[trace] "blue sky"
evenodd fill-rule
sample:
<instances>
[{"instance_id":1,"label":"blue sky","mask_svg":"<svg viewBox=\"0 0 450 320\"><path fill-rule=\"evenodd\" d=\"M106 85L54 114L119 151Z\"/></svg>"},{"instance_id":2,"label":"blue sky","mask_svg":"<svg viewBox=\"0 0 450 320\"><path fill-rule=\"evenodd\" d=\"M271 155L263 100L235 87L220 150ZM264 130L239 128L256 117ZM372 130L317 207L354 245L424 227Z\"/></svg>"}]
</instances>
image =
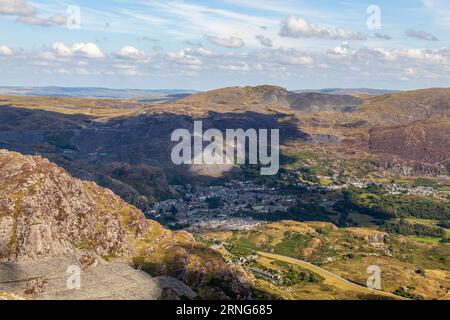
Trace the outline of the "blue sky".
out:
<instances>
[{"instance_id":1,"label":"blue sky","mask_svg":"<svg viewBox=\"0 0 450 320\"><path fill-rule=\"evenodd\" d=\"M0 85L43 86L94 86L118 88L180 88L201 90L238 85L274 84L293 89L340 87L366 87L396 89L409 89L450 85L450 0L349 1L265 0L253 1L233 0L207 1L203 0L79 1L46 1L0 0ZM68 26L68 21L75 21L76 28Z\"/></svg>"}]
</instances>

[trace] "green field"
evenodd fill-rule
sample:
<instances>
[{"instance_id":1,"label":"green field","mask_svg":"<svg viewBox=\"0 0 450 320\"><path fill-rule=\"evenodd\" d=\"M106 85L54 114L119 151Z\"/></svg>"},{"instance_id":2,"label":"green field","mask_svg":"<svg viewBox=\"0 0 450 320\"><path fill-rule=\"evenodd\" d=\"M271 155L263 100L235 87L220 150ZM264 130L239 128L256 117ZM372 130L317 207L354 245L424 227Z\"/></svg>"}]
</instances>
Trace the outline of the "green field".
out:
<instances>
[{"instance_id":1,"label":"green field","mask_svg":"<svg viewBox=\"0 0 450 320\"><path fill-rule=\"evenodd\" d=\"M437 226L439 222L438 220L428 219L412 218L408 218L404 220L406 220L409 222L423 224L432 227L437 227ZM414 237L416 241L418 241L428 243L435 243L435 239L439 239L440 240L442 238L437 238L419 237ZM446 235L446 237L450 237L450 229L445 229Z\"/></svg>"},{"instance_id":2,"label":"green field","mask_svg":"<svg viewBox=\"0 0 450 320\"><path fill-rule=\"evenodd\" d=\"M412 236L412 239L419 242L429 244L438 245L442 239L443 238L427 237L422 237Z\"/></svg>"}]
</instances>

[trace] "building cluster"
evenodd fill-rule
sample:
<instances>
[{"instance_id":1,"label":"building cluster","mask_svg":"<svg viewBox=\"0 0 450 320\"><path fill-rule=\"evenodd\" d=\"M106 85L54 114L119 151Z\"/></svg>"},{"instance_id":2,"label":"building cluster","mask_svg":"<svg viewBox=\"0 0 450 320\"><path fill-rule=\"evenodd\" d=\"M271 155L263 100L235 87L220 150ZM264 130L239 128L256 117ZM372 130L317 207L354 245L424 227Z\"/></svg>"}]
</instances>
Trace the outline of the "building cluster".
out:
<instances>
[{"instance_id":1,"label":"building cluster","mask_svg":"<svg viewBox=\"0 0 450 320\"><path fill-rule=\"evenodd\" d=\"M147 213L148 217L159 221L170 227L176 227L193 231L203 229L236 230L243 230L252 228L266 221L268 214L285 213L296 204L296 197L295 192L284 191L280 188L274 188L248 181L240 181L234 180L223 185L207 186L198 186L184 185L172 186L178 197L156 203ZM377 186L389 194L403 194L421 196L450 196L450 191L439 191L432 187L416 186L412 187L400 186L394 183L386 184L379 184L363 179L354 179L343 184L317 185L302 183L301 187L308 192L319 193L345 190L351 187L358 188L366 188L370 186ZM327 210L332 211L338 199L331 197L322 196L318 204ZM320 177L324 179L333 177Z\"/></svg>"},{"instance_id":2,"label":"building cluster","mask_svg":"<svg viewBox=\"0 0 450 320\"><path fill-rule=\"evenodd\" d=\"M274 189L261 185L257 185L249 181L233 181L219 186L172 186L179 195L178 199L171 199L157 203L147 212L147 216L151 218L175 224L183 225L187 229L198 229L196 228L239 230L251 228L259 224L263 219L258 219L258 214L262 215L268 213L285 212L295 204L295 196L282 194Z\"/></svg>"}]
</instances>

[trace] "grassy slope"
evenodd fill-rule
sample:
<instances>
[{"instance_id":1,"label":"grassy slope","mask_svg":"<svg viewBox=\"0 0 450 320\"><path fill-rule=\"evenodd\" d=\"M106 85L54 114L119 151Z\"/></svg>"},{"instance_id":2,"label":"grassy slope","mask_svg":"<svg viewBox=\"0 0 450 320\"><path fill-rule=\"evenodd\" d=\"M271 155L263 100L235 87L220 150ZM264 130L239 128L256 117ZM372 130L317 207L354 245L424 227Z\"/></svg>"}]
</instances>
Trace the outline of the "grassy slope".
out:
<instances>
[{"instance_id":1,"label":"grassy slope","mask_svg":"<svg viewBox=\"0 0 450 320\"><path fill-rule=\"evenodd\" d=\"M380 296L386 298L399 298L392 294L376 290L371 290L365 287L358 285L347 280L337 275L317 266L307 262L289 257L263 252L258 252L258 254L271 259L282 261L286 262L290 264L298 265L319 275L325 279L324 283L337 288L344 291L351 291L363 294L369 295Z\"/></svg>"},{"instance_id":2,"label":"grassy slope","mask_svg":"<svg viewBox=\"0 0 450 320\"><path fill-rule=\"evenodd\" d=\"M379 265L382 270L382 282L383 290L393 292L399 288L409 286L414 288L413 292L430 299L446 297L447 291L450 287L450 245L446 244L432 245L416 242L411 237L395 236L389 236L386 244L368 245L367 236L381 233L377 230L364 228L336 228L332 224L313 222L303 223L291 221L282 221L258 227L251 230L236 232L211 232L206 234L207 238L223 241L230 243L231 251L237 254L247 254L253 250L267 252L289 258L304 260L311 262L344 278L358 284L365 285L367 278L367 268L371 265ZM425 271L424 275L418 273L419 268Z\"/></svg>"}]
</instances>

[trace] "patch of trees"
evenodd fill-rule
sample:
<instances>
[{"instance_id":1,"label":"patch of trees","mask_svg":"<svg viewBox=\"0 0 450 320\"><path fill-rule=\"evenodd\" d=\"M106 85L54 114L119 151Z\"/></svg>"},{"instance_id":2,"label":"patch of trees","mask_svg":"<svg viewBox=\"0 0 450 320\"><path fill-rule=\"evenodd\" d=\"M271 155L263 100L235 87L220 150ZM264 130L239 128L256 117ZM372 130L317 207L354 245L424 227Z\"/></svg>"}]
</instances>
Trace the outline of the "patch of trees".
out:
<instances>
[{"instance_id":1,"label":"patch of trees","mask_svg":"<svg viewBox=\"0 0 450 320\"><path fill-rule=\"evenodd\" d=\"M320 277L313 273L305 271L297 272L292 268L289 271L284 273L283 276L283 285L288 286L292 286L297 284L306 282L313 283L320 283L324 280L320 278Z\"/></svg>"},{"instance_id":2,"label":"patch of trees","mask_svg":"<svg viewBox=\"0 0 450 320\"><path fill-rule=\"evenodd\" d=\"M76 148L72 143L72 139L74 135L73 131L49 131L44 134L45 141L50 144L61 149L68 149L75 150Z\"/></svg>"},{"instance_id":3,"label":"patch of trees","mask_svg":"<svg viewBox=\"0 0 450 320\"><path fill-rule=\"evenodd\" d=\"M439 187L439 183L436 180L424 178L419 178L415 180L414 185L416 187L432 187L436 189Z\"/></svg>"},{"instance_id":4,"label":"patch of trees","mask_svg":"<svg viewBox=\"0 0 450 320\"><path fill-rule=\"evenodd\" d=\"M375 186L370 186L365 189L351 188L344 191L342 200L335 209L339 208L341 211L352 210L357 211L381 219L387 219L413 217L426 219L445 220L450 219L450 202L428 198L415 196L397 195L386 194L382 188Z\"/></svg>"},{"instance_id":5,"label":"patch of trees","mask_svg":"<svg viewBox=\"0 0 450 320\"><path fill-rule=\"evenodd\" d=\"M421 295L413 293L412 291L416 289L413 287L401 287L394 291L393 294L409 299L417 300L421 300L425 299Z\"/></svg>"},{"instance_id":6,"label":"patch of trees","mask_svg":"<svg viewBox=\"0 0 450 320\"><path fill-rule=\"evenodd\" d=\"M450 229L450 220L440 220L437 225L442 228Z\"/></svg>"},{"instance_id":7,"label":"patch of trees","mask_svg":"<svg viewBox=\"0 0 450 320\"><path fill-rule=\"evenodd\" d=\"M320 181L317 177L318 173L316 169L315 168L307 167L303 166L300 170L300 173L302 177L305 181L308 181L314 183L320 183Z\"/></svg>"},{"instance_id":8,"label":"patch of trees","mask_svg":"<svg viewBox=\"0 0 450 320\"><path fill-rule=\"evenodd\" d=\"M289 286L293 286L302 283L322 283L324 280L324 278L314 273L304 269L300 269L286 263L281 262L277 261L276 263L270 263L273 265L279 265L284 268L280 270L274 270L267 267L258 263L255 263L255 267L273 275L281 275L281 285L289 287ZM283 270L285 268L288 270Z\"/></svg>"},{"instance_id":9,"label":"patch of trees","mask_svg":"<svg viewBox=\"0 0 450 320\"><path fill-rule=\"evenodd\" d=\"M222 204L221 198L217 197L209 197L211 198L207 198L206 201L207 204L209 209L215 209L219 208Z\"/></svg>"},{"instance_id":10,"label":"patch of trees","mask_svg":"<svg viewBox=\"0 0 450 320\"><path fill-rule=\"evenodd\" d=\"M434 237L441 238L445 237L446 233L444 229L425 225L423 224L410 223L401 218L399 222L388 222L384 224L384 230L390 233L395 233L403 235L412 235L422 237Z\"/></svg>"}]
</instances>

